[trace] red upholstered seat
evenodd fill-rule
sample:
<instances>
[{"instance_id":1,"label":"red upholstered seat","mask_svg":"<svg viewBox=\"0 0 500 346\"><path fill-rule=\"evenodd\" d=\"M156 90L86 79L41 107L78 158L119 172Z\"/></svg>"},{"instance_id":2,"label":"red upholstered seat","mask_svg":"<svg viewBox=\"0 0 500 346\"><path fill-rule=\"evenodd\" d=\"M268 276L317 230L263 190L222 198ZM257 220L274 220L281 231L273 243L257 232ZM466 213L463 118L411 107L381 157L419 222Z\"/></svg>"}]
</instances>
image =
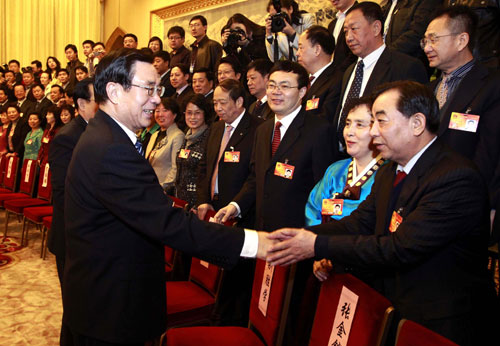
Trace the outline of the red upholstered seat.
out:
<instances>
[{"instance_id":1,"label":"red upholstered seat","mask_svg":"<svg viewBox=\"0 0 500 346\"><path fill-rule=\"evenodd\" d=\"M421 345L430 346L458 346L457 344L446 338L434 332L415 322L406 319L402 319L399 324L398 328L398 332L396 340L396 346L423 346Z\"/></svg>"},{"instance_id":2,"label":"red upholstered seat","mask_svg":"<svg viewBox=\"0 0 500 346\"><path fill-rule=\"evenodd\" d=\"M43 206L29 207L24 209L24 216L29 220L36 223L41 223L44 217L52 215L53 209L54 208L50 205L46 205L48 206Z\"/></svg>"},{"instance_id":3,"label":"red upholstered seat","mask_svg":"<svg viewBox=\"0 0 500 346\"><path fill-rule=\"evenodd\" d=\"M177 328L169 329L166 334L167 346L198 345L208 346L213 345L221 346L232 345L262 345L273 346L280 343L282 338L293 284L293 279L295 270L295 266L281 267L275 267L269 294L266 315L264 315L259 308L259 300L266 267L266 262L261 260L257 260L252 291L252 297L250 305L250 323L259 333L263 337L265 345L251 329L236 327L203 327Z\"/></svg>"},{"instance_id":4,"label":"red upholstered seat","mask_svg":"<svg viewBox=\"0 0 500 346\"><path fill-rule=\"evenodd\" d=\"M17 180L18 166L19 158L16 156L12 156L8 158L3 158L2 161L5 160L5 168L3 179L3 187L7 190L11 192L15 190Z\"/></svg>"},{"instance_id":5,"label":"red upholstered seat","mask_svg":"<svg viewBox=\"0 0 500 346\"><path fill-rule=\"evenodd\" d=\"M322 285L310 339L309 346L321 346L328 345L329 339L331 334L337 308L341 295L342 288L345 286L359 297L354 315L347 345L367 346L384 345L386 336L386 328L392 318L393 308L390 301L360 280L349 274L332 274Z\"/></svg>"},{"instance_id":6,"label":"red upholstered seat","mask_svg":"<svg viewBox=\"0 0 500 346\"><path fill-rule=\"evenodd\" d=\"M49 229L51 228L52 220L52 215L50 216L46 216L42 218L43 226L47 227Z\"/></svg>"},{"instance_id":7,"label":"red upholstered seat","mask_svg":"<svg viewBox=\"0 0 500 346\"><path fill-rule=\"evenodd\" d=\"M168 330L166 346L176 345L177 346L190 346L195 345L212 346L264 346L263 342L258 338L254 332L247 328L237 327L188 327L184 328L179 328Z\"/></svg>"},{"instance_id":8,"label":"red upholstered seat","mask_svg":"<svg viewBox=\"0 0 500 346\"><path fill-rule=\"evenodd\" d=\"M51 203L48 201L31 198L19 198L21 199L16 199L6 200L4 203L4 207L8 210L15 213L22 213L25 208L37 206L49 205Z\"/></svg>"},{"instance_id":9,"label":"red upholstered seat","mask_svg":"<svg viewBox=\"0 0 500 346\"><path fill-rule=\"evenodd\" d=\"M0 206L5 208L5 202L7 201L19 199L31 199L31 197L24 193L15 193L12 192L8 193L0 194Z\"/></svg>"}]
</instances>

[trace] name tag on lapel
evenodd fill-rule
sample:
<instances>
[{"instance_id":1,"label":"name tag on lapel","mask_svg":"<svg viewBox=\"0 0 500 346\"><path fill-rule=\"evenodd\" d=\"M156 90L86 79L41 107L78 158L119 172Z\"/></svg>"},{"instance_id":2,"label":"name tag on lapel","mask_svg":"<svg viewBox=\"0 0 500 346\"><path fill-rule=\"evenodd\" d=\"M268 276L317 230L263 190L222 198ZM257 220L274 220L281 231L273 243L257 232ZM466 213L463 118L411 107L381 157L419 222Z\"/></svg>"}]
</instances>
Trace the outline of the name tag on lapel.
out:
<instances>
[{"instance_id":1,"label":"name tag on lapel","mask_svg":"<svg viewBox=\"0 0 500 346\"><path fill-rule=\"evenodd\" d=\"M452 112L449 124L449 128L451 129L476 133L480 117L479 115L476 115L464 113Z\"/></svg>"},{"instance_id":2,"label":"name tag on lapel","mask_svg":"<svg viewBox=\"0 0 500 346\"><path fill-rule=\"evenodd\" d=\"M291 180L293 177L295 167L291 165L285 163L279 162L277 162L275 168L274 174L283 178Z\"/></svg>"},{"instance_id":3,"label":"name tag on lapel","mask_svg":"<svg viewBox=\"0 0 500 346\"><path fill-rule=\"evenodd\" d=\"M315 98L307 100L306 107L306 111L317 109L319 106L319 98Z\"/></svg>"},{"instance_id":4,"label":"name tag on lapel","mask_svg":"<svg viewBox=\"0 0 500 346\"><path fill-rule=\"evenodd\" d=\"M190 150L186 149L181 149L179 153L179 158L186 159L189 157Z\"/></svg>"},{"instance_id":5,"label":"name tag on lapel","mask_svg":"<svg viewBox=\"0 0 500 346\"><path fill-rule=\"evenodd\" d=\"M389 227L389 230L391 233L396 232L396 231L399 226L403 221L403 217L398 213L395 211L393 211Z\"/></svg>"},{"instance_id":6,"label":"name tag on lapel","mask_svg":"<svg viewBox=\"0 0 500 346\"><path fill-rule=\"evenodd\" d=\"M224 154L224 162L235 163L239 163L240 161L240 152L238 151L226 151Z\"/></svg>"}]
</instances>

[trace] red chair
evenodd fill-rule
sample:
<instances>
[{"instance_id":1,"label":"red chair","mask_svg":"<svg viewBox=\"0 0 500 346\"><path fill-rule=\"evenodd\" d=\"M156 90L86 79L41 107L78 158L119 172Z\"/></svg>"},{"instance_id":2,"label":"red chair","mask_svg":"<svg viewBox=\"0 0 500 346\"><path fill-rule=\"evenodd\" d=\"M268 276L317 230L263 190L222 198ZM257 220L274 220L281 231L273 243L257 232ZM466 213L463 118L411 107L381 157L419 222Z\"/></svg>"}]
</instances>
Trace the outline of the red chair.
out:
<instances>
[{"instance_id":1,"label":"red chair","mask_svg":"<svg viewBox=\"0 0 500 346\"><path fill-rule=\"evenodd\" d=\"M417 323L410 320L402 319L398 326L398 330L396 340L396 346L458 346L457 344L448 339L441 335L436 333Z\"/></svg>"},{"instance_id":2,"label":"red chair","mask_svg":"<svg viewBox=\"0 0 500 346\"><path fill-rule=\"evenodd\" d=\"M281 345L282 343L286 319L293 286L293 282L295 270L295 265L284 267L275 267L268 300L267 312L265 316L259 308L259 300L266 267L266 262L257 259L251 301L249 319L249 328L235 327L200 327L176 328L168 330L166 334L166 346L210 345L225 346L241 345L250 346L268 346Z\"/></svg>"},{"instance_id":3,"label":"red chair","mask_svg":"<svg viewBox=\"0 0 500 346\"><path fill-rule=\"evenodd\" d=\"M7 157L6 159L5 154L1 155L0 156L0 182L3 183L4 176L5 172L5 168L7 160Z\"/></svg>"},{"instance_id":4,"label":"red chair","mask_svg":"<svg viewBox=\"0 0 500 346\"><path fill-rule=\"evenodd\" d=\"M52 193L50 178L51 176L48 162L42 167L39 178L37 198L31 198L17 199L6 201L4 205L6 212L6 228L5 232L7 232L8 222L8 218L11 213L19 215L23 215L23 225L21 242L23 245L25 233L27 236L27 230L26 223L31 219L27 219L25 213L24 213L26 209L31 207L46 206L50 204ZM38 215L34 215L34 220L31 220L41 229L42 222ZM45 216L51 215L51 211L48 215L45 207L43 215ZM27 237L26 242L27 244Z\"/></svg>"},{"instance_id":5,"label":"red chair","mask_svg":"<svg viewBox=\"0 0 500 346\"><path fill-rule=\"evenodd\" d=\"M42 237L43 239L43 234L42 230L43 220L44 217L52 216L53 210L53 205L46 205L44 206L40 206L30 207L24 208L23 215L23 227L22 231L21 244L28 245L28 239L29 223L33 223L42 233Z\"/></svg>"},{"instance_id":6,"label":"red chair","mask_svg":"<svg viewBox=\"0 0 500 346\"><path fill-rule=\"evenodd\" d=\"M14 192L15 188L16 188L19 158L16 156L12 156L8 158L3 157L5 158L1 161L6 160L5 165L5 172L3 178L3 188L0 188L0 193L10 193Z\"/></svg>"},{"instance_id":7,"label":"red chair","mask_svg":"<svg viewBox=\"0 0 500 346\"><path fill-rule=\"evenodd\" d=\"M42 218L42 222L43 226L42 231L42 236L41 253L41 257L44 261L45 260L47 251L48 241L48 232L50 232L50 230L52 222L52 216L47 216Z\"/></svg>"},{"instance_id":8,"label":"red chair","mask_svg":"<svg viewBox=\"0 0 500 346\"><path fill-rule=\"evenodd\" d=\"M178 252L170 247L166 246L165 247L165 265L166 279L168 280L170 277L170 273L172 273L177 253ZM185 209L188 203L188 202L185 201L170 195L168 196L172 201L172 206L176 208Z\"/></svg>"},{"instance_id":9,"label":"red chair","mask_svg":"<svg viewBox=\"0 0 500 346\"><path fill-rule=\"evenodd\" d=\"M387 334L387 328L390 324L394 309L389 300L370 287L360 280L349 274L332 274L322 285L310 339L309 346L328 345L334 322L337 309L341 296L342 289L344 286L357 295L358 299L356 308L354 312L348 341L344 340L342 345L353 346L365 346L384 345Z\"/></svg>"}]
</instances>

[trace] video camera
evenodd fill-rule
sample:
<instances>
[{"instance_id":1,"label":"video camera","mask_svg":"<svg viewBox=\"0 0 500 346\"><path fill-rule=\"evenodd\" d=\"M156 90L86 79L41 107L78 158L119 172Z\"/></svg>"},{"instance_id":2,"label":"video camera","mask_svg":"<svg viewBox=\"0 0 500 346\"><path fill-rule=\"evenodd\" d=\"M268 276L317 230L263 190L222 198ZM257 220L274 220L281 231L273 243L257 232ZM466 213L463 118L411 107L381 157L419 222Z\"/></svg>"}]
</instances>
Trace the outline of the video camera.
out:
<instances>
[{"instance_id":1,"label":"video camera","mask_svg":"<svg viewBox=\"0 0 500 346\"><path fill-rule=\"evenodd\" d=\"M275 9L277 13L276 14L271 16L271 32L276 33L281 32L286 25L286 22L290 22L290 19L287 13L281 12L281 4L280 0L273 0L273 6Z\"/></svg>"}]
</instances>

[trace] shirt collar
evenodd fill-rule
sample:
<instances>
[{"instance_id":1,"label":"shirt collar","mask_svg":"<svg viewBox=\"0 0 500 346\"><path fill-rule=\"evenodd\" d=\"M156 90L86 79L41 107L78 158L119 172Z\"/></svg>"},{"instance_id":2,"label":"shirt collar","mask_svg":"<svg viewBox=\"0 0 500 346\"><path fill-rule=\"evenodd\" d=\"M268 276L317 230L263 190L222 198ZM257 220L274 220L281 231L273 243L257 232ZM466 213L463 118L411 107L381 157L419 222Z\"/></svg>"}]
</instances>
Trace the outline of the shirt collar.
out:
<instances>
[{"instance_id":1,"label":"shirt collar","mask_svg":"<svg viewBox=\"0 0 500 346\"><path fill-rule=\"evenodd\" d=\"M186 86L181 87L181 88L176 90L177 95L178 94L180 94L190 85L188 84L184 85Z\"/></svg>"},{"instance_id":2,"label":"shirt collar","mask_svg":"<svg viewBox=\"0 0 500 346\"><path fill-rule=\"evenodd\" d=\"M431 141L416 154L412 157L404 167L402 165L398 164L397 169L397 171L403 171L407 174L409 174L412 169L422 155L428 148L437 138L438 137L434 137Z\"/></svg>"},{"instance_id":3,"label":"shirt collar","mask_svg":"<svg viewBox=\"0 0 500 346\"><path fill-rule=\"evenodd\" d=\"M379 59L386 47L386 46L387 45L383 44L378 48L376 49L365 57L366 58L360 59L362 58L358 57L358 61L363 60L364 65L364 69L367 69Z\"/></svg>"},{"instance_id":4,"label":"shirt collar","mask_svg":"<svg viewBox=\"0 0 500 346\"><path fill-rule=\"evenodd\" d=\"M267 94L265 95L260 100L260 102L263 104L267 102Z\"/></svg>"},{"instance_id":5,"label":"shirt collar","mask_svg":"<svg viewBox=\"0 0 500 346\"><path fill-rule=\"evenodd\" d=\"M310 76L314 76L315 77L313 81L314 82L315 82L317 78L321 75L322 72L332 64L332 61L329 62L329 63L325 65L320 69Z\"/></svg>"},{"instance_id":6,"label":"shirt collar","mask_svg":"<svg viewBox=\"0 0 500 346\"><path fill-rule=\"evenodd\" d=\"M288 128L300 111L302 107L303 106L299 106L293 111L289 114L285 116L280 120L278 119L276 115L275 116L275 125L278 120L279 120L283 127Z\"/></svg>"},{"instance_id":7,"label":"shirt collar","mask_svg":"<svg viewBox=\"0 0 500 346\"><path fill-rule=\"evenodd\" d=\"M116 119L114 117L110 116L110 118L114 120L122 129L127 135L130 139L132 143L132 144L136 145L135 144L138 140L137 136L134 131L133 131L126 127L126 126Z\"/></svg>"},{"instance_id":8,"label":"shirt collar","mask_svg":"<svg viewBox=\"0 0 500 346\"><path fill-rule=\"evenodd\" d=\"M243 109L243 110L237 118L231 123L229 123L231 124L225 123L226 128L229 124L230 125L233 127L233 131L238 126L242 118L245 113L245 109Z\"/></svg>"},{"instance_id":9,"label":"shirt collar","mask_svg":"<svg viewBox=\"0 0 500 346\"><path fill-rule=\"evenodd\" d=\"M448 74L447 74L443 72L443 76L449 76L450 79L455 78L461 78L465 76L472 68L474 65L475 61L473 58L472 60L461 66L455 70Z\"/></svg>"}]
</instances>

